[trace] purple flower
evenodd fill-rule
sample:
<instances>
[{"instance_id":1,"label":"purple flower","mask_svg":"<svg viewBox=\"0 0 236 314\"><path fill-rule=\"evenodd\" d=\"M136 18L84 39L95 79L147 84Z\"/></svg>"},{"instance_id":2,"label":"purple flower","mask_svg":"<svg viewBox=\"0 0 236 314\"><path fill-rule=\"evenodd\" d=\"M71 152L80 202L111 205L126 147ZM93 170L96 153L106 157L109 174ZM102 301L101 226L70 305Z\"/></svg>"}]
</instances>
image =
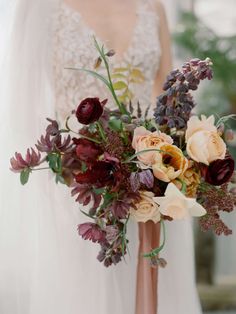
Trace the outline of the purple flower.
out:
<instances>
[{"instance_id":1,"label":"purple flower","mask_svg":"<svg viewBox=\"0 0 236 314\"><path fill-rule=\"evenodd\" d=\"M85 240L89 240L95 243L103 243L105 240L105 233L97 224L93 223L85 223L78 225L78 232L81 237Z\"/></svg>"},{"instance_id":2,"label":"purple flower","mask_svg":"<svg viewBox=\"0 0 236 314\"><path fill-rule=\"evenodd\" d=\"M36 151L32 148L31 147L31 152L28 148L25 159L23 158L21 154L16 152L15 155L15 157L12 157L10 161L11 165L11 170L14 172L20 172L25 169L28 168L32 168L39 165L40 163L41 156L40 153L36 153Z\"/></svg>"}]
</instances>

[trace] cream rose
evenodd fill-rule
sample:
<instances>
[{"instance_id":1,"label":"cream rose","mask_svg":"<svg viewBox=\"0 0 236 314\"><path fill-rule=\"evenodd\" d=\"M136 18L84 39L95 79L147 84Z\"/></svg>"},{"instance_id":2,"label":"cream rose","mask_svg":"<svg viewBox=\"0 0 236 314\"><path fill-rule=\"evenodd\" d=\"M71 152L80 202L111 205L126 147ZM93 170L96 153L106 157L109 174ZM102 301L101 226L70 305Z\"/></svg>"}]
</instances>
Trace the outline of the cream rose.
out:
<instances>
[{"instance_id":1,"label":"cream rose","mask_svg":"<svg viewBox=\"0 0 236 314\"><path fill-rule=\"evenodd\" d=\"M217 129L215 125L214 126L215 120L215 119L213 115L207 118L206 117L205 115L201 115L201 120L196 116L192 116L189 120L187 124L187 128L185 138L187 143L189 139L194 133L201 131L206 131L217 132Z\"/></svg>"},{"instance_id":2,"label":"cream rose","mask_svg":"<svg viewBox=\"0 0 236 314\"><path fill-rule=\"evenodd\" d=\"M184 196L176 186L172 183L170 183L167 187L165 194L165 196L161 197L154 197L154 201L159 205L159 209L162 215L168 216L174 219L174 220L178 220L186 218L192 216L200 217L206 214L206 210L193 198L188 198Z\"/></svg>"},{"instance_id":3,"label":"cream rose","mask_svg":"<svg viewBox=\"0 0 236 314\"><path fill-rule=\"evenodd\" d=\"M167 143L172 144L173 142L172 138L164 133L156 131L155 132L151 132L147 130L142 126L141 127L137 127L134 131L132 145L136 152L136 153L149 149L159 149L160 144ZM151 152L146 152L142 153L137 157L139 161L148 166L152 165L154 161L156 153L155 151Z\"/></svg>"},{"instance_id":4,"label":"cream rose","mask_svg":"<svg viewBox=\"0 0 236 314\"><path fill-rule=\"evenodd\" d=\"M141 199L137 204L136 202L136 208L138 209L131 208L130 213L131 217L132 217L138 222L146 222L150 220L151 220L155 223L159 222L161 216L159 210L159 206L155 203L153 199L154 195L152 192L144 191L142 191L141 193L140 191Z\"/></svg>"},{"instance_id":5,"label":"cream rose","mask_svg":"<svg viewBox=\"0 0 236 314\"><path fill-rule=\"evenodd\" d=\"M183 154L183 153L177 146L168 144L164 144L160 145L160 147L161 152L160 153L156 153L155 158L155 160L152 166L153 173L156 178L160 180L165 182L169 182L175 179L184 173L188 167L188 161Z\"/></svg>"},{"instance_id":6,"label":"cream rose","mask_svg":"<svg viewBox=\"0 0 236 314\"><path fill-rule=\"evenodd\" d=\"M186 149L188 154L194 161L203 163L207 165L208 165L213 161L219 159L224 159L226 154L226 145L222 138L221 138L217 132L211 131L199 131L195 133L188 139Z\"/></svg>"}]
</instances>

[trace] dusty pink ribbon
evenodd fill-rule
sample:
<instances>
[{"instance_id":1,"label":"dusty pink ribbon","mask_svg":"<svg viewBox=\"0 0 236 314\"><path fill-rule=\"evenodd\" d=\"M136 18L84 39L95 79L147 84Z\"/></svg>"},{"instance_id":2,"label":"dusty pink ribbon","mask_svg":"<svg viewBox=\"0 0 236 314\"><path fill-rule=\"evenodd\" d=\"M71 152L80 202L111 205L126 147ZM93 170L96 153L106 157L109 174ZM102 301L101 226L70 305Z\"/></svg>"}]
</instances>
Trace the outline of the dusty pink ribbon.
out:
<instances>
[{"instance_id":1,"label":"dusty pink ribbon","mask_svg":"<svg viewBox=\"0 0 236 314\"><path fill-rule=\"evenodd\" d=\"M157 296L158 274L157 268L152 267L149 260L141 256L144 253L150 252L150 250L159 246L160 238L160 228L159 224L154 224L151 220L146 223L139 223L139 243L138 262L137 273L136 296L136 309L135 314L157 314L158 299Z\"/></svg>"}]
</instances>

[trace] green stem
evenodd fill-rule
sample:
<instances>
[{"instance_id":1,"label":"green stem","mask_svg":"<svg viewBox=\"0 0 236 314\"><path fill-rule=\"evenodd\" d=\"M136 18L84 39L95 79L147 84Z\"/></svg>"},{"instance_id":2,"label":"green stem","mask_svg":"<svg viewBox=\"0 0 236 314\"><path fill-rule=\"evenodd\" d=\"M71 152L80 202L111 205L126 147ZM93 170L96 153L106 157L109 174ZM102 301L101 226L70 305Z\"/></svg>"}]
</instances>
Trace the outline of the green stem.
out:
<instances>
[{"instance_id":1,"label":"green stem","mask_svg":"<svg viewBox=\"0 0 236 314\"><path fill-rule=\"evenodd\" d=\"M31 168L31 171L36 171L45 170L49 170L52 168L48 167L44 167L40 168Z\"/></svg>"},{"instance_id":2,"label":"green stem","mask_svg":"<svg viewBox=\"0 0 236 314\"><path fill-rule=\"evenodd\" d=\"M96 143L98 144L102 144L101 143L99 140L86 136L72 130L69 125L69 121L71 117L72 116L67 117L65 126L66 128L67 129L63 131L67 131L73 133L77 135L79 135L79 137L83 138Z\"/></svg>"},{"instance_id":3,"label":"green stem","mask_svg":"<svg viewBox=\"0 0 236 314\"><path fill-rule=\"evenodd\" d=\"M102 126L100 122L98 121L97 120L96 124L98 128L100 134L103 141L106 142L107 140L106 135Z\"/></svg>"},{"instance_id":4,"label":"green stem","mask_svg":"<svg viewBox=\"0 0 236 314\"><path fill-rule=\"evenodd\" d=\"M123 107L119 101L117 96L113 87L113 85L110 72L109 64L108 64L106 56L104 52L103 47L101 49L95 37L94 38L95 46L99 53L105 65L105 66L107 73L109 84L110 86L110 90L115 101L119 109L122 114L127 114L127 112L124 107Z\"/></svg>"},{"instance_id":5,"label":"green stem","mask_svg":"<svg viewBox=\"0 0 236 314\"><path fill-rule=\"evenodd\" d=\"M161 220L160 223L162 227L163 231L163 241L160 247L155 248L155 249L148 253L144 253L143 256L143 257L147 258L151 258L155 257L161 252L165 245L166 241L166 234L165 225L163 220Z\"/></svg>"},{"instance_id":6,"label":"green stem","mask_svg":"<svg viewBox=\"0 0 236 314\"><path fill-rule=\"evenodd\" d=\"M134 159L141 154L149 152L159 152L164 153L168 155L172 156L174 155L170 153L159 149L146 149L141 151L140 151L136 153L123 162L124 163L128 163L132 161Z\"/></svg>"}]
</instances>

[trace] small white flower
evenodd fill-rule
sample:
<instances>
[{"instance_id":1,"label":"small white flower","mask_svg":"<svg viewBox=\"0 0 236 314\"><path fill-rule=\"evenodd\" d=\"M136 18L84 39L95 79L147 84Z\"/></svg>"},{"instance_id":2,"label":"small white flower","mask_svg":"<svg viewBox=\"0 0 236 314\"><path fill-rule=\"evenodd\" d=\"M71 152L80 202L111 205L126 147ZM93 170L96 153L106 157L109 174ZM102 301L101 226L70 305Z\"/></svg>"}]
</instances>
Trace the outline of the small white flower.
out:
<instances>
[{"instance_id":1,"label":"small white flower","mask_svg":"<svg viewBox=\"0 0 236 314\"><path fill-rule=\"evenodd\" d=\"M154 197L153 199L159 206L159 210L162 214L170 217L174 219L174 220L178 220L186 218L192 216L200 217L206 214L206 210L193 198L188 198L183 194L181 192L173 183L169 183L166 190L165 195L166 196L160 197Z\"/></svg>"}]
</instances>

